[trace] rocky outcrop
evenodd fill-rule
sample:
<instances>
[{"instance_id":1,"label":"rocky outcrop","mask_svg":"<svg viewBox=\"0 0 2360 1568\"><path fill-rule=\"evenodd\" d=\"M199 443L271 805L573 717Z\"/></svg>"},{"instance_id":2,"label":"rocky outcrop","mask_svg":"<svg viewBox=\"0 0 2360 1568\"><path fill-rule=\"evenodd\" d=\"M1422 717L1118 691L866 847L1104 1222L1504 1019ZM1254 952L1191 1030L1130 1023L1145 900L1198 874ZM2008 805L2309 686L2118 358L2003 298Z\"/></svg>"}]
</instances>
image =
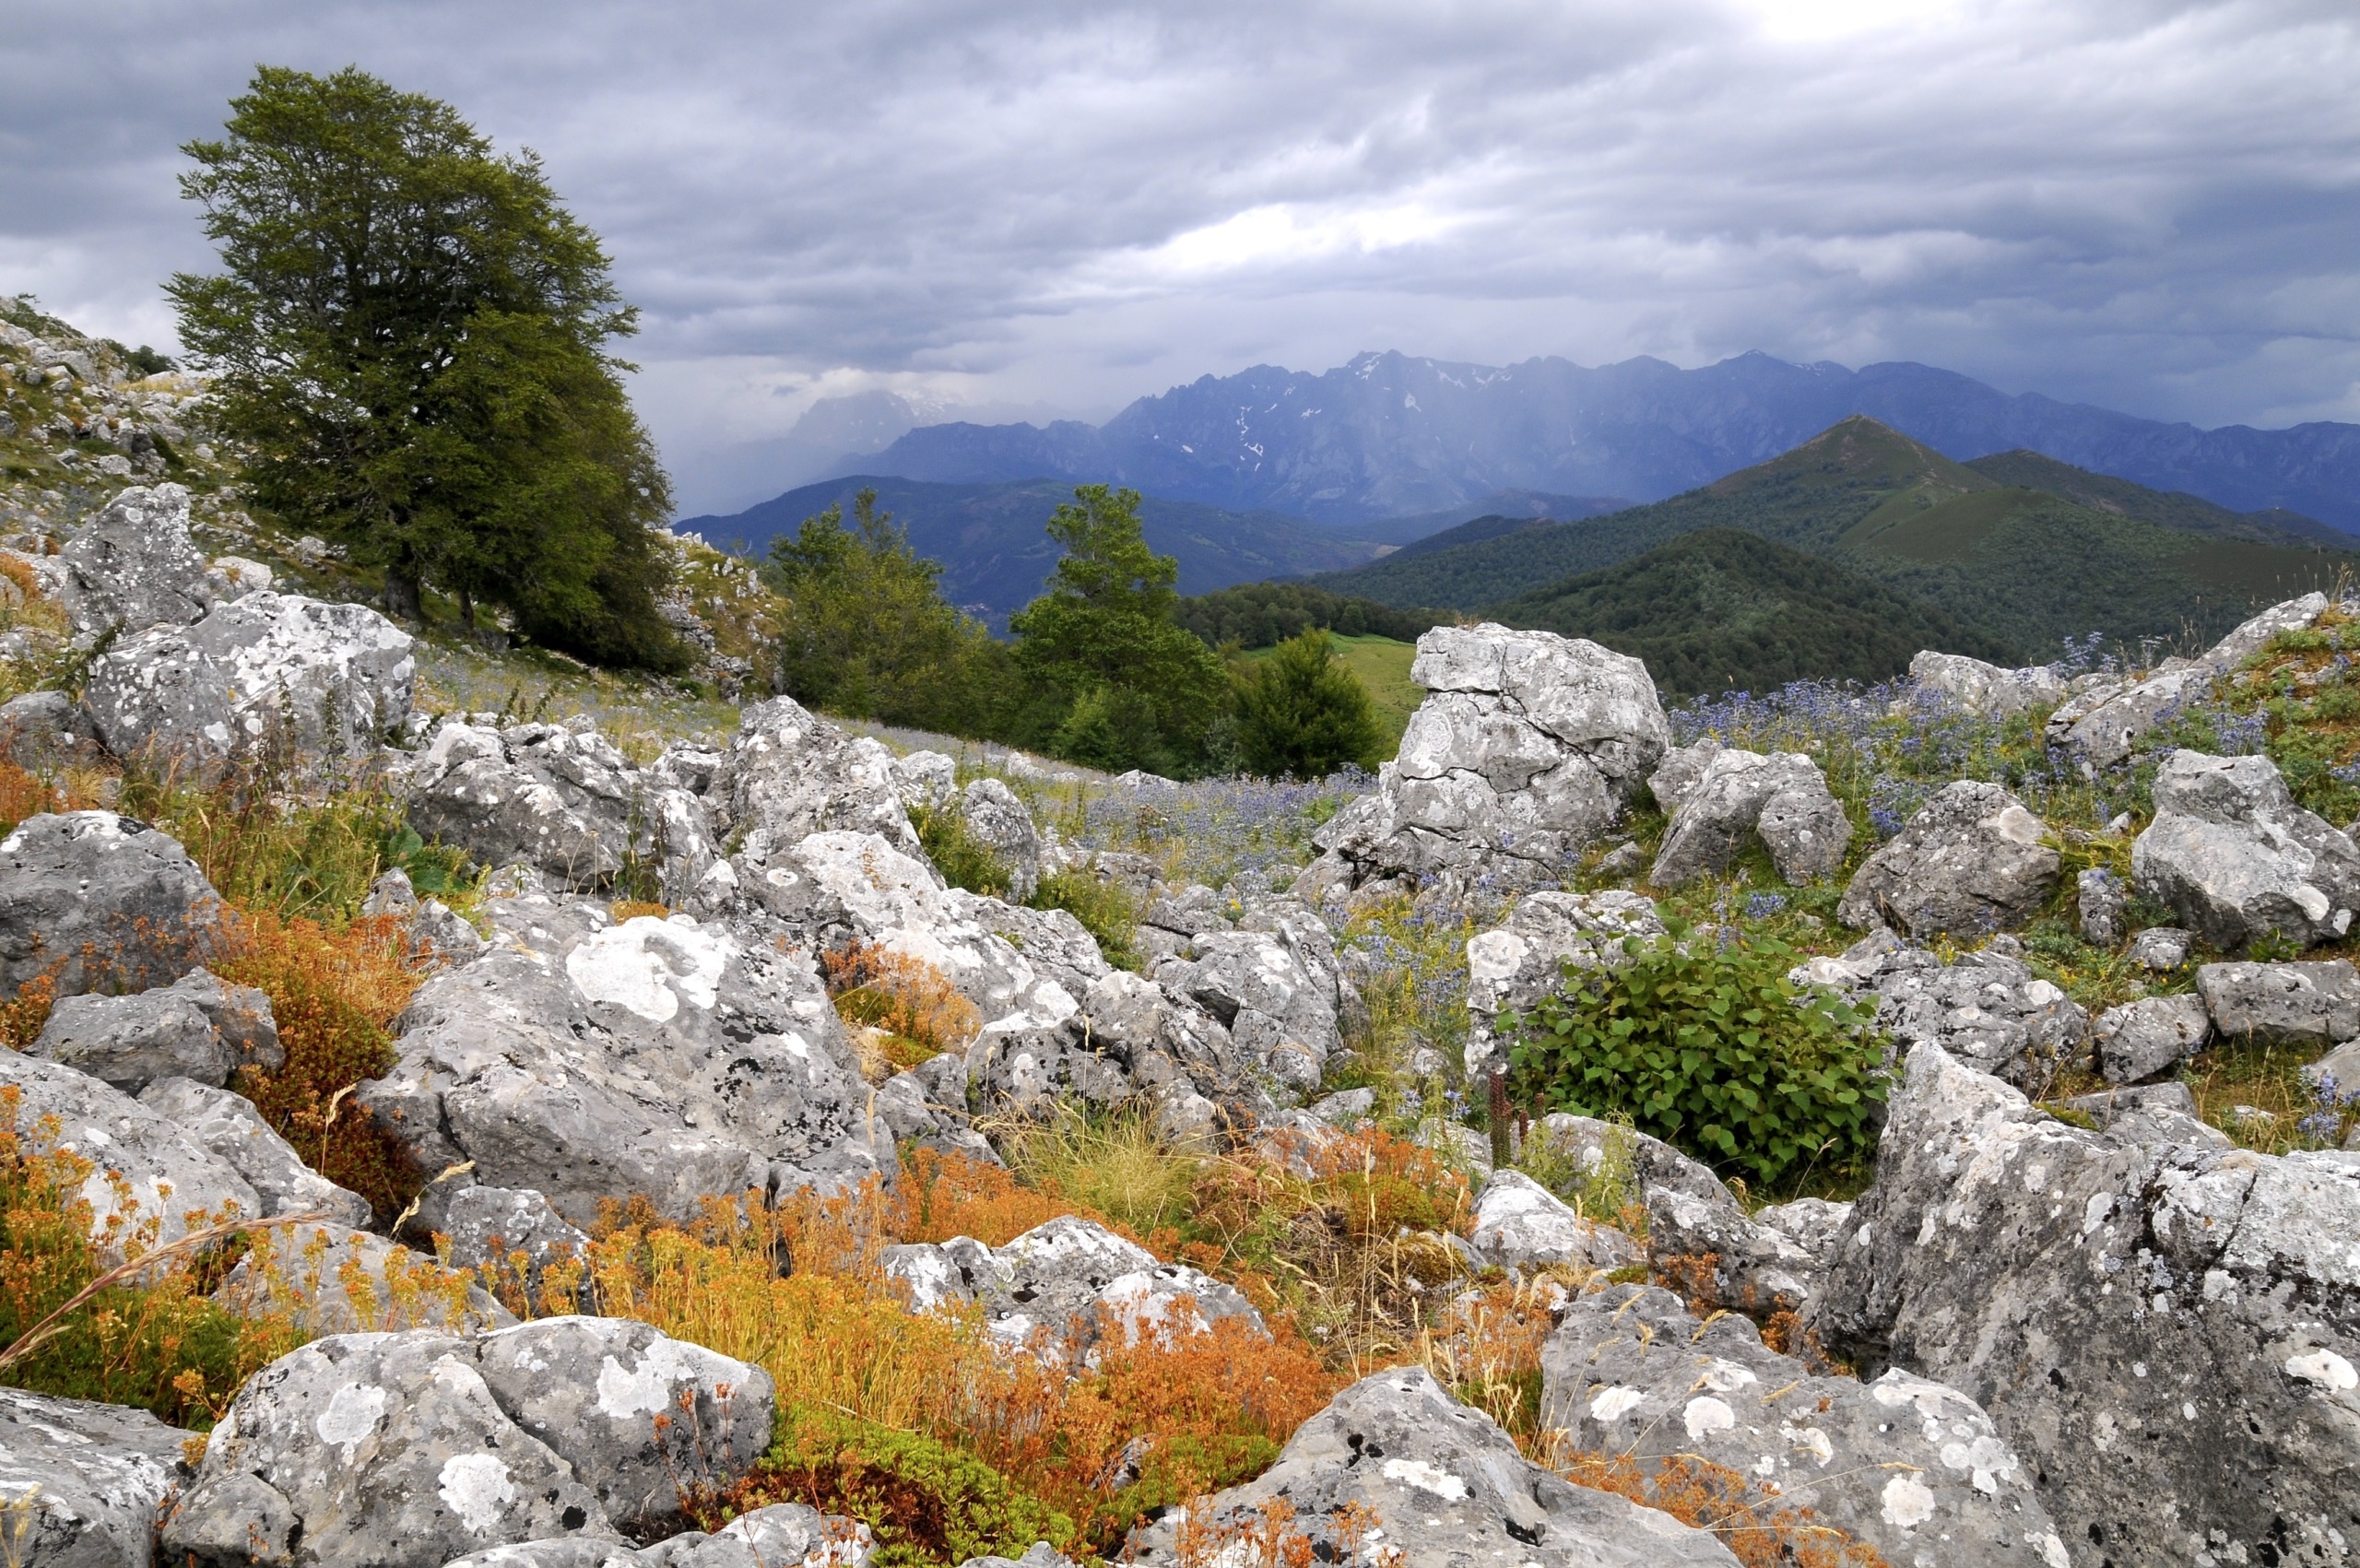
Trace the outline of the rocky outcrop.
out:
<instances>
[{"instance_id":1,"label":"rocky outcrop","mask_svg":"<svg viewBox=\"0 0 2360 1568\"><path fill-rule=\"evenodd\" d=\"M159 625L184 625L205 617L215 596L206 581L206 565L190 539L190 494L183 485L169 484L125 489L73 535L57 555L41 562L44 584L65 610L77 641L86 646L109 630L128 637Z\"/></svg>"},{"instance_id":2,"label":"rocky outcrop","mask_svg":"<svg viewBox=\"0 0 2360 1568\"><path fill-rule=\"evenodd\" d=\"M1944 787L1855 874L1838 908L1838 919L1859 930L1882 925L1919 940L1937 936L1978 936L2022 925L2033 916L2056 883L2061 863L2058 852L2044 842L2047 830L2012 794L1995 784L1963 780Z\"/></svg>"},{"instance_id":3,"label":"rocky outcrop","mask_svg":"<svg viewBox=\"0 0 2360 1568\"><path fill-rule=\"evenodd\" d=\"M254 593L215 608L192 625L159 627L119 642L91 665L83 701L110 752L125 759L151 750L193 761L219 762L233 756L281 751L301 754L366 755L409 718L415 674L410 638L372 609L274 593Z\"/></svg>"},{"instance_id":4,"label":"rocky outcrop","mask_svg":"<svg viewBox=\"0 0 2360 1568\"><path fill-rule=\"evenodd\" d=\"M1610 890L1587 895L1552 891L1529 893L1518 901L1503 925L1470 938L1467 945L1469 1028L1465 1055L1467 1070L1473 1075L1504 1067L1504 1049L1496 1033L1503 1014L1523 1014L1563 983L1566 965L1583 971L1626 962L1625 938L1644 945L1666 934L1652 901L1626 890Z\"/></svg>"},{"instance_id":5,"label":"rocky outcrop","mask_svg":"<svg viewBox=\"0 0 2360 1568\"><path fill-rule=\"evenodd\" d=\"M224 907L206 878L176 840L142 823L104 810L29 817L0 843L0 992L9 993L38 979L65 997L101 988L135 990L169 984L198 963L209 949Z\"/></svg>"},{"instance_id":6,"label":"rocky outcrop","mask_svg":"<svg viewBox=\"0 0 2360 1568\"><path fill-rule=\"evenodd\" d=\"M1918 1047L1893 1100L1870 1190L1859 1200L1810 1321L1828 1347L1872 1375L1893 1365L1963 1390L1993 1414L2009 1446L2035 1470L2043 1505L2075 1551L2118 1562L2336 1561L2351 1528L2351 1491L2360 1473L2360 1286L2349 1239L2360 1223L2360 1157L2336 1153L2285 1155L2154 1144L2072 1127L2034 1110L2017 1091L1933 1048Z\"/></svg>"},{"instance_id":7,"label":"rocky outcrop","mask_svg":"<svg viewBox=\"0 0 2360 1568\"><path fill-rule=\"evenodd\" d=\"M1005 868L1009 878L1007 899L1020 903L1034 892L1041 876L1041 841L1028 808L1015 792L999 779L985 777L973 780L958 796L958 810L969 835Z\"/></svg>"},{"instance_id":8,"label":"rocky outcrop","mask_svg":"<svg viewBox=\"0 0 2360 1568\"><path fill-rule=\"evenodd\" d=\"M1430 693L1412 717L1396 760L1380 771L1378 790L1346 808L1314 841L1328 855L1311 877L1313 887L1354 886L1374 878L1445 872L1469 881L1487 876L1515 886L1551 877L1616 819L1669 747L1669 727L1643 664L1585 641L1485 625L1432 630L1420 639L1411 678Z\"/></svg>"},{"instance_id":9,"label":"rocky outcrop","mask_svg":"<svg viewBox=\"0 0 2360 1568\"><path fill-rule=\"evenodd\" d=\"M1576 1487L1524 1458L1510 1437L1485 1415L1456 1401L1422 1369L1404 1368L1375 1373L1351 1385L1295 1432L1270 1469L1254 1481L1215 1494L1187 1508L1185 1525L1198 1549L1181 1551L1182 1519L1168 1515L1133 1540L1135 1561L1155 1564L1218 1559L1225 1542L1258 1538L1265 1504L1282 1500L1313 1558L1341 1563L1383 1549L1396 1568L1449 1568L1455 1564L1502 1562L1548 1568L1726 1568L1737 1561L1712 1535L1609 1492Z\"/></svg>"},{"instance_id":10,"label":"rocky outcrop","mask_svg":"<svg viewBox=\"0 0 2360 1568\"><path fill-rule=\"evenodd\" d=\"M767 1444L774 1394L764 1372L621 1320L558 1317L474 1338L425 1330L324 1338L278 1360L250 1380L208 1443L195 1476L159 1537L164 1551L204 1565L299 1561L325 1567L432 1568L486 1548L569 1537L617 1543L620 1528L660 1530L678 1516L677 1477L723 1486L743 1472Z\"/></svg>"},{"instance_id":11,"label":"rocky outcrop","mask_svg":"<svg viewBox=\"0 0 2360 1568\"><path fill-rule=\"evenodd\" d=\"M2128 930L2127 895L2121 878L2110 869L2092 867L2078 873L2076 883L2077 912L2082 938L2094 947L2111 948L2121 942Z\"/></svg>"},{"instance_id":12,"label":"rocky outcrop","mask_svg":"<svg viewBox=\"0 0 2360 1568\"><path fill-rule=\"evenodd\" d=\"M488 902L496 938L478 959L431 977L396 1024L396 1066L354 1095L430 1173L468 1162L475 1184L540 1191L574 1225L592 1223L600 1199L645 1195L667 1216L692 1218L704 1197L847 1183L892 1168L892 1144L869 1123L867 1088L810 956L791 932L751 916L731 925L640 916L617 924L598 903L526 893ZM419 1225L441 1230L456 1179L430 1187Z\"/></svg>"},{"instance_id":13,"label":"rocky outcrop","mask_svg":"<svg viewBox=\"0 0 2360 1568\"><path fill-rule=\"evenodd\" d=\"M902 779L891 752L874 739L849 737L784 696L744 710L737 736L716 767L706 796L719 838L759 832L776 846L792 846L813 833L834 831L876 835L902 855L922 854L901 796Z\"/></svg>"},{"instance_id":14,"label":"rocky outcrop","mask_svg":"<svg viewBox=\"0 0 2360 1568\"><path fill-rule=\"evenodd\" d=\"M1781 878L1797 885L1827 878L1840 867L1852 833L1849 821L1814 762L1802 753L1760 754L1738 749L1716 751L1691 786L1676 792L1682 802L1673 812L1648 879L1659 887L1673 888L1726 871L1751 841L1764 845Z\"/></svg>"},{"instance_id":15,"label":"rocky outcrop","mask_svg":"<svg viewBox=\"0 0 2360 1568\"><path fill-rule=\"evenodd\" d=\"M60 998L28 1054L69 1065L134 1095L159 1079L182 1078L219 1088L244 1067L273 1072L286 1062L267 996L256 988L225 984L201 966L169 985L122 996L89 994Z\"/></svg>"},{"instance_id":16,"label":"rocky outcrop","mask_svg":"<svg viewBox=\"0 0 2360 1568\"><path fill-rule=\"evenodd\" d=\"M1530 1273L1548 1267L1610 1271L1644 1262L1641 1247L1617 1229L1587 1220L1534 1179L1514 1169L1492 1173L1476 1196L1467 1244L1478 1265Z\"/></svg>"},{"instance_id":17,"label":"rocky outcrop","mask_svg":"<svg viewBox=\"0 0 2360 1568\"><path fill-rule=\"evenodd\" d=\"M2072 751L2090 771L2113 766L2128 759L2160 724L2209 694L2217 681L2258 653L2278 633L2310 626L2328 607L2327 595L2315 593L2268 608L2231 631L2198 660L2171 659L2143 677L2125 676L2096 681L2054 711L2047 723L2047 744Z\"/></svg>"},{"instance_id":18,"label":"rocky outcrop","mask_svg":"<svg viewBox=\"0 0 2360 1568\"><path fill-rule=\"evenodd\" d=\"M477 1185L454 1193L446 1207L444 1263L479 1278L488 1276L517 1288L528 1303L537 1304L544 1300L548 1274L552 1266L572 1266L585 1276L591 1251L590 1237L560 1216L540 1192Z\"/></svg>"},{"instance_id":19,"label":"rocky outcrop","mask_svg":"<svg viewBox=\"0 0 2360 1568\"><path fill-rule=\"evenodd\" d=\"M372 1207L360 1195L342 1188L306 1165L293 1147L268 1125L253 1102L230 1091L183 1078L166 1077L148 1083L138 1094L138 1102L223 1161L256 1191L264 1216L322 1213L344 1227L360 1229L372 1224Z\"/></svg>"},{"instance_id":20,"label":"rocky outcrop","mask_svg":"<svg viewBox=\"0 0 2360 1568\"><path fill-rule=\"evenodd\" d=\"M1658 1185L1646 1187L1647 1257L1652 1277L1677 1281L1699 1304L1739 1312L1759 1320L1800 1310L1818 1290L1830 1260L1826 1250L1831 1223L1824 1211L1798 1209L1794 1228L1776 1224L1770 1209L1750 1218L1717 1181L1708 1193Z\"/></svg>"},{"instance_id":21,"label":"rocky outcrop","mask_svg":"<svg viewBox=\"0 0 2360 1568\"><path fill-rule=\"evenodd\" d=\"M213 1295L217 1303L248 1318L282 1317L307 1336L427 1327L456 1333L512 1326L517 1319L478 1284L437 1264L433 1258L373 1233L334 1223L313 1222L272 1230L255 1240Z\"/></svg>"},{"instance_id":22,"label":"rocky outcrop","mask_svg":"<svg viewBox=\"0 0 2360 1568\"><path fill-rule=\"evenodd\" d=\"M1332 936L1317 916L1290 901L1273 903L1247 917L1235 931L1201 933L1191 939L1187 957L1166 960L1152 972L1157 984L1205 1009L1225 1027L1239 1053L1259 1063L1267 1075L1300 1092L1317 1087L1329 1056L1341 1048L1339 1018L1341 990Z\"/></svg>"},{"instance_id":23,"label":"rocky outcrop","mask_svg":"<svg viewBox=\"0 0 2360 1568\"><path fill-rule=\"evenodd\" d=\"M2260 756L2220 758L2183 749L2167 758L2152 786L2156 815L2132 845L2132 873L2138 891L2173 909L2186 925L2216 949L2237 951L2258 936L2272 935L2306 945L2336 939L2347 932L2360 900L2360 851L2345 834L2296 805L2273 763Z\"/></svg>"},{"instance_id":24,"label":"rocky outcrop","mask_svg":"<svg viewBox=\"0 0 2360 1568\"><path fill-rule=\"evenodd\" d=\"M2050 666L2006 668L1965 655L1921 651L1912 658L1907 676L1921 691L1937 693L1961 708L1982 716L1998 718L2057 706L2067 695L2067 682Z\"/></svg>"},{"instance_id":25,"label":"rocky outcrop","mask_svg":"<svg viewBox=\"0 0 2360 1568\"><path fill-rule=\"evenodd\" d=\"M1747 1319L1722 1313L1700 1324L1669 1291L1618 1285L1575 1301L1542 1350L1542 1423L1565 1432L1577 1451L1626 1456L1649 1473L1690 1455L1744 1474L1775 1499L1764 1512L1789 1511L1874 1547L1887 1562L2030 1565L2067 1568L2071 1560L2034 1491L2032 1468L2021 1462L1983 1409L1957 1389L1894 1369L1869 1384L1847 1377L1815 1376L1800 1362L1768 1350Z\"/></svg>"},{"instance_id":26,"label":"rocky outcrop","mask_svg":"<svg viewBox=\"0 0 2360 1568\"><path fill-rule=\"evenodd\" d=\"M2041 1094L2060 1070L2083 1060L2090 1029L2087 1013L2058 986L2035 975L2022 959L1994 948L1963 952L1949 961L1927 949L1907 947L1886 932L1865 939L1836 958L1811 959L1790 973L1790 979L1851 990L1857 1001L1875 1004L1877 1026L1893 1035L1895 1052L1905 1054L1917 1043L1934 1044L1976 1067Z\"/></svg>"},{"instance_id":27,"label":"rocky outcrop","mask_svg":"<svg viewBox=\"0 0 2360 1568\"><path fill-rule=\"evenodd\" d=\"M0 1515L0 1536L14 1568L150 1568L158 1512L183 1470L183 1449L192 1434L166 1425L146 1411L0 1387L0 1492L7 1511Z\"/></svg>"},{"instance_id":28,"label":"rocky outcrop","mask_svg":"<svg viewBox=\"0 0 2360 1568\"><path fill-rule=\"evenodd\" d=\"M105 754L97 731L83 709L64 691L38 690L21 695L0 706L0 756L40 779L53 779L65 768L99 766Z\"/></svg>"}]
</instances>

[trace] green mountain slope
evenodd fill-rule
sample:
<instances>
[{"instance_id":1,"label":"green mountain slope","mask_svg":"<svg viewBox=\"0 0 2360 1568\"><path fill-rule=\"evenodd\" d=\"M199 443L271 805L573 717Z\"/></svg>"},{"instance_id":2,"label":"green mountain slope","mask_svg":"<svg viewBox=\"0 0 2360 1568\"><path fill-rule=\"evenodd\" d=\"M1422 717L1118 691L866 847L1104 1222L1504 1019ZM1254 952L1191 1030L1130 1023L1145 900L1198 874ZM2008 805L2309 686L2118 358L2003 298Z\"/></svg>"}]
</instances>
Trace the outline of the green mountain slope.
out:
<instances>
[{"instance_id":1,"label":"green mountain slope","mask_svg":"<svg viewBox=\"0 0 2360 1568\"><path fill-rule=\"evenodd\" d=\"M1682 698L1730 690L1767 690L1801 678L1834 678L1872 682L1901 675L1917 651L1930 647L2012 663L2019 652L1894 589L1837 564L1736 528L1695 530L1635 559L1493 607L1485 614L1506 624L1583 637L1643 659L1666 695Z\"/></svg>"},{"instance_id":2,"label":"green mountain slope","mask_svg":"<svg viewBox=\"0 0 2360 1568\"><path fill-rule=\"evenodd\" d=\"M2001 485L2040 490L2100 512L2142 519L2173 530L2275 544L2321 545L2337 549L2354 548L2354 537L2331 525L2282 508L2241 513L2186 492L2162 492L2114 476L2092 472L2030 451L2021 449L1971 460L1965 466Z\"/></svg>"},{"instance_id":3,"label":"green mountain slope","mask_svg":"<svg viewBox=\"0 0 2360 1568\"><path fill-rule=\"evenodd\" d=\"M2116 642L2209 640L2239 620L2253 606L2329 583L2356 560L2344 550L2319 548L2302 529L2034 459L1983 460L1993 472L1953 462L1867 418L1852 418L1784 455L1677 498L1589 521L1555 525L1322 576L1320 586L1387 603L1472 609L1535 594L1551 584L1632 560L1680 536L1706 528L1736 528L1845 565L2032 657L2052 657L2064 639L2097 631ZM2086 501L2060 496L2026 480L2071 486Z\"/></svg>"}]
</instances>

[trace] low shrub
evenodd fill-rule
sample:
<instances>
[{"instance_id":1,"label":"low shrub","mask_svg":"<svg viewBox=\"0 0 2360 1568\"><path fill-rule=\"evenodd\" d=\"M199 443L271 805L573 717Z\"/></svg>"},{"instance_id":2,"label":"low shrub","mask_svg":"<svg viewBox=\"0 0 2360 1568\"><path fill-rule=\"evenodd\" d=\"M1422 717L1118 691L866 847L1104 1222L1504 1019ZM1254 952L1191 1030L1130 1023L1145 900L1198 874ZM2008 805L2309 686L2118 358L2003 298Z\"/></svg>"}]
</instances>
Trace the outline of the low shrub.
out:
<instances>
[{"instance_id":1,"label":"low shrub","mask_svg":"<svg viewBox=\"0 0 2360 1568\"><path fill-rule=\"evenodd\" d=\"M1516 1100L1590 1115L1628 1117L1634 1126L1766 1189L1778 1189L1817 1169L1840 1173L1862 1168L1874 1151L1878 1105L1884 1097L1883 1046L1869 1011L1825 991L1799 988L1786 978L1800 955L1780 941L1759 936L1725 945L1675 920L1666 936L1649 943L1625 938L1626 962L1595 972L1568 968L1564 984L1522 1017L1504 1017Z\"/></svg>"},{"instance_id":2,"label":"low shrub","mask_svg":"<svg viewBox=\"0 0 2360 1568\"><path fill-rule=\"evenodd\" d=\"M886 1032L882 1067L894 1071L904 1070L946 1051L963 1050L981 1024L980 1013L938 969L922 960L877 946L858 944L841 951L821 953L823 979L843 1021L856 1032L871 1027Z\"/></svg>"},{"instance_id":3,"label":"low shrub","mask_svg":"<svg viewBox=\"0 0 2360 1568\"><path fill-rule=\"evenodd\" d=\"M1126 890L1110 880L1103 880L1085 867L1070 867L1043 877L1027 904L1039 910L1063 910L1074 915L1096 941L1106 961L1117 968L1137 971L1141 961L1134 944L1139 912Z\"/></svg>"},{"instance_id":4,"label":"low shrub","mask_svg":"<svg viewBox=\"0 0 2360 1568\"><path fill-rule=\"evenodd\" d=\"M1013 883L1010 869L970 832L963 814L954 803L938 807L915 806L908 813L928 858L949 884L981 895L1004 898Z\"/></svg>"}]
</instances>

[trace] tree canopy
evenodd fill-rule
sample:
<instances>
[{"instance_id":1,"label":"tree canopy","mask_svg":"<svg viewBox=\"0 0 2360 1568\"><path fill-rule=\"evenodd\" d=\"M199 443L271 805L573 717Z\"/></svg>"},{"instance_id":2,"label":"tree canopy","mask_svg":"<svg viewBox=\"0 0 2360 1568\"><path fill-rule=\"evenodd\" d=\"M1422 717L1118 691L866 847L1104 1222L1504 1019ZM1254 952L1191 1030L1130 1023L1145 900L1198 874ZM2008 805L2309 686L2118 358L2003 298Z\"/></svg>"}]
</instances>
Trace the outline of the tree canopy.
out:
<instances>
[{"instance_id":1,"label":"tree canopy","mask_svg":"<svg viewBox=\"0 0 2360 1568\"><path fill-rule=\"evenodd\" d=\"M1235 742L1244 770L1266 777L1320 778L1351 764L1373 770L1384 760L1384 736L1369 694L1351 670L1336 660L1328 631L1313 628L1281 644L1267 657L1241 665L1234 685Z\"/></svg>"},{"instance_id":2,"label":"tree canopy","mask_svg":"<svg viewBox=\"0 0 2360 1568\"><path fill-rule=\"evenodd\" d=\"M470 619L478 598L505 606L528 636L604 661L678 668L687 654L655 612L672 564L660 527L669 510L668 482L627 398L607 344L636 330L596 237L563 208L531 152L503 158L449 105L348 68L326 77L266 65L232 105L224 137L184 147L198 167L180 181L221 253L218 276L175 275L169 286L190 356L212 376L220 430L249 449L250 485L259 504L345 545L355 560L384 572L388 608L416 617L426 585L452 594Z\"/></svg>"}]
</instances>

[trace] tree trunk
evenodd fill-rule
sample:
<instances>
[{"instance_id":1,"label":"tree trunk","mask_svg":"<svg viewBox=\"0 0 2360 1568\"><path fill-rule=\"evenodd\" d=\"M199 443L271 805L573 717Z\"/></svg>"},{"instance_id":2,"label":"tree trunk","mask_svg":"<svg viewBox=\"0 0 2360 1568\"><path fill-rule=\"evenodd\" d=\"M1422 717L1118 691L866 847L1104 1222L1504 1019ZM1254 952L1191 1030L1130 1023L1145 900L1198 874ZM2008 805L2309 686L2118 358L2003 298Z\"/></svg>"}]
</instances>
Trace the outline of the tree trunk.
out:
<instances>
[{"instance_id":1,"label":"tree trunk","mask_svg":"<svg viewBox=\"0 0 2360 1568\"><path fill-rule=\"evenodd\" d=\"M414 572L399 567L388 567L386 573L384 598L387 616L397 620L422 622L419 580Z\"/></svg>"},{"instance_id":2,"label":"tree trunk","mask_svg":"<svg viewBox=\"0 0 2360 1568\"><path fill-rule=\"evenodd\" d=\"M476 610L471 593L465 588L460 588L457 593L460 614L464 628L472 634L476 628Z\"/></svg>"}]
</instances>

